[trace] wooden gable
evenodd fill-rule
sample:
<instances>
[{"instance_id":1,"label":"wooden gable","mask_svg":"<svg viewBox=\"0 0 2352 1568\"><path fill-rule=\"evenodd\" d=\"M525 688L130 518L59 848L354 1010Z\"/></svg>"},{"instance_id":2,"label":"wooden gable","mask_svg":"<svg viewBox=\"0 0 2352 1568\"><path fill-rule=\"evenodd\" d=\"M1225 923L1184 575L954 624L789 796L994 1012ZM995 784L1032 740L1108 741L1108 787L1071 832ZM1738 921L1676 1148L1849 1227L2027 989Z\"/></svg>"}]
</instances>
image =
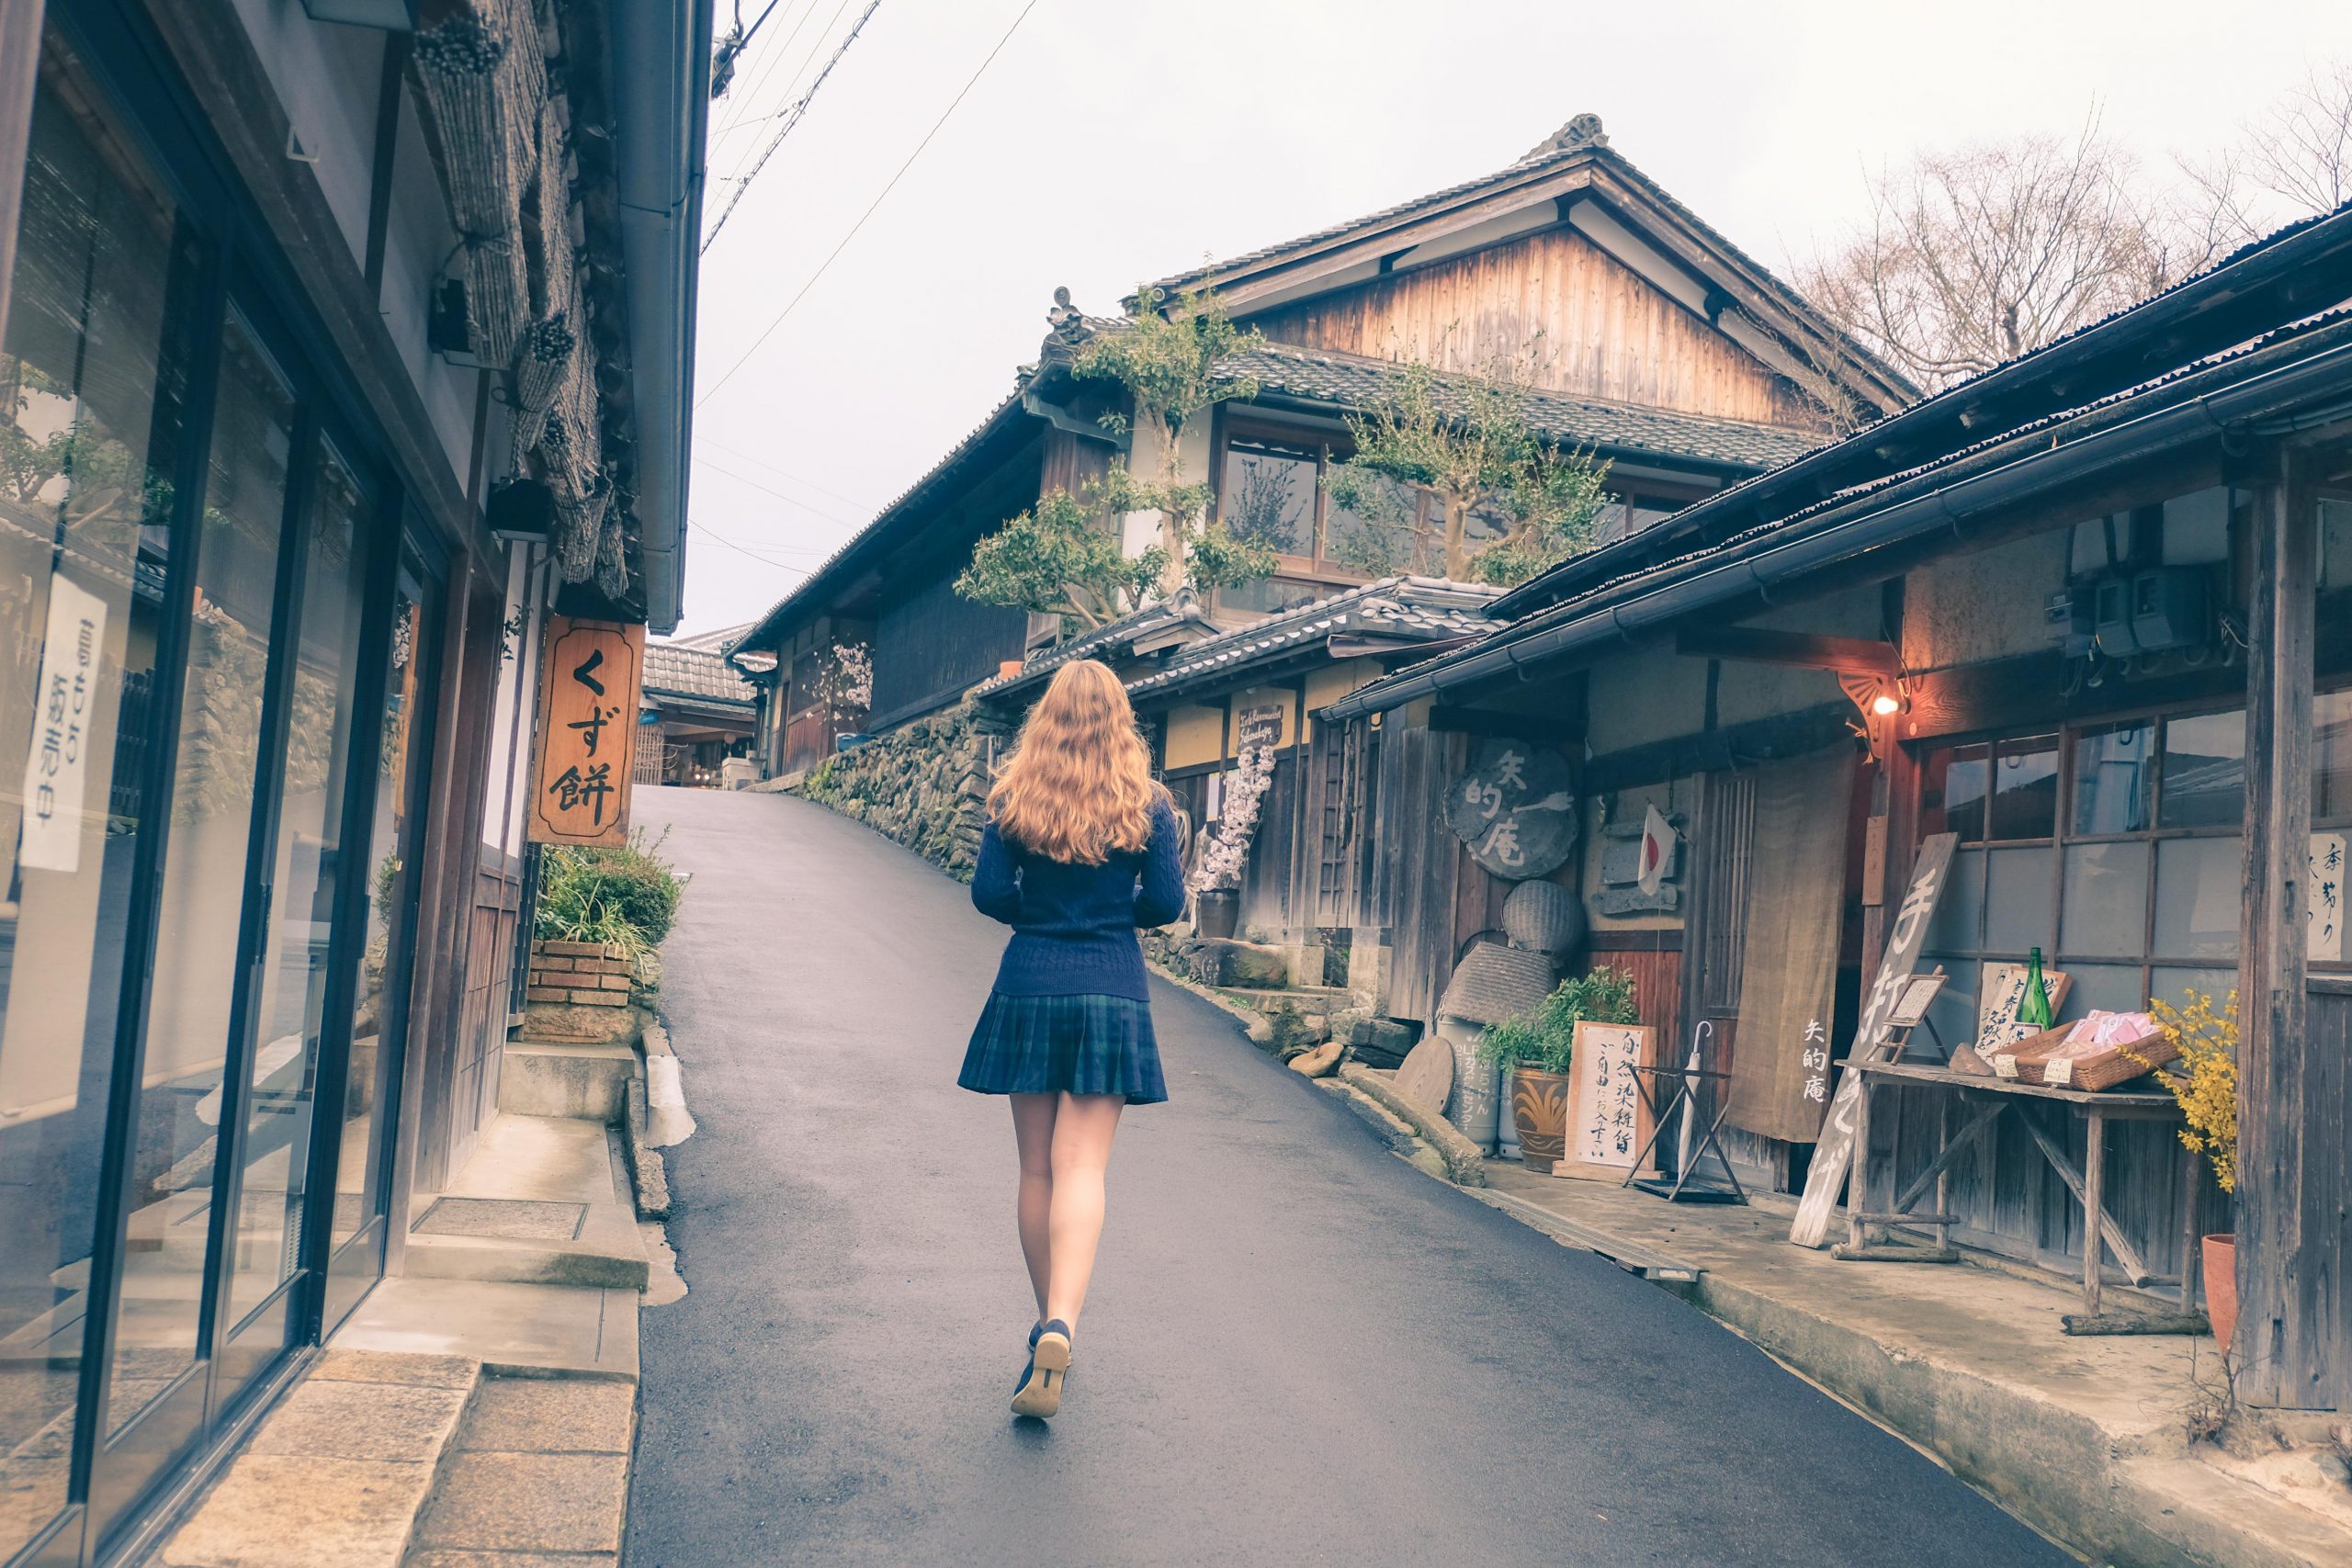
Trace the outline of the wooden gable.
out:
<instances>
[{"instance_id":1,"label":"wooden gable","mask_svg":"<svg viewBox=\"0 0 2352 1568\"><path fill-rule=\"evenodd\" d=\"M1790 383L1707 319L1565 223L1407 270L1392 272L1277 306L1244 318L1275 342L1370 356L1421 359L1444 371L1480 375L1498 357L1515 357L1541 334L1533 381L1551 390L1720 418L1787 425L1810 423L1815 411Z\"/></svg>"}]
</instances>

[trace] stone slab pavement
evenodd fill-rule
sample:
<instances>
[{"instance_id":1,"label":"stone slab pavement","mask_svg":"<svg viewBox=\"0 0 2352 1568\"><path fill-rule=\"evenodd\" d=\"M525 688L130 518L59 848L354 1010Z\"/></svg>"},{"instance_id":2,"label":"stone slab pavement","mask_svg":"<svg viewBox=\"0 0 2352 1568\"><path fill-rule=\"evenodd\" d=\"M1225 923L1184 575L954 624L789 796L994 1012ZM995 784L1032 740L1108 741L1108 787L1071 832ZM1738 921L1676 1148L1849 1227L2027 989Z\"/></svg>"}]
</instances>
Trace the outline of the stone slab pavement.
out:
<instances>
[{"instance_id":1,"label":"stone slab pavement","mask_svg":"<svg viewBox=\"0 0 2352 1568\"><path fill-rule=\"evenodd\" d=\"M1435 1559L1586 1565L2056 1564L2071 1560L1903 1442L1857 1416L1690 1306L1411 1168L1331 1096L1252 1049L1225 1015L1168 986L1153 987L1172 1102L1128 1113L1112 1167L1111 1217L1064 1415L1047 1427L1008 1416L1031 1307L1012 1226L1013 1154L1006 1109L952 1082L1003 938L952 880L852 821L788 796L644 789L635 809L694 879L665 956L664 1000L699 1134L669 1153L676 1208L668 1231L693 1293L644 1316L642 1423L627 1535L630 1568L806 1562L1017 1564L1388 1562Z\"/></svg>"}]
</instances>

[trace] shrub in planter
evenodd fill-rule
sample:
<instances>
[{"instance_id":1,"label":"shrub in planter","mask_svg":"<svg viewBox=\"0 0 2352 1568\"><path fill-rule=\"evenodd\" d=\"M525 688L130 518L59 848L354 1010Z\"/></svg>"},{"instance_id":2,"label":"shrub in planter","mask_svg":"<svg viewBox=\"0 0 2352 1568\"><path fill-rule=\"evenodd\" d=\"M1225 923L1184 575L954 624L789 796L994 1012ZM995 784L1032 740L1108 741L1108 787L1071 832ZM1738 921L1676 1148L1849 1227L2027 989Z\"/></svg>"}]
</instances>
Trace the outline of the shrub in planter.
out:
<instances>
[{"instance_id":1,"label":"shrub in planter","mask_svg":"<svg viewBox=\"0 0 2352 1568\"><path fill-rule=\"evenodd\" d=\"M536 939L609 942L633 956L657 948L672 929L685 882L659 853L661 840L648 840L641 829L632 832L625 845L610 848L549 846L543 852L534 927Z\"/></svg>"},{"instance_id":2,"label":"shrub in planter","mask_svg":"<svg viewBox=\"0 0 2352 1568\"><path fill-rule=\"evenodd\" d=\"M1580 1022L1627 1024L1638 1022L1633 979L1628 973L1605 965L1563 982L1538 1006L1487 1029L1480 1043L1479 1058L1487 1065L1510 1069L1512 1084L1511 1105L1523 1160L1531 1169L1548 1174L1566 1151L1568 1080L1576 1025Z\"/></svg>"}]
</instances>

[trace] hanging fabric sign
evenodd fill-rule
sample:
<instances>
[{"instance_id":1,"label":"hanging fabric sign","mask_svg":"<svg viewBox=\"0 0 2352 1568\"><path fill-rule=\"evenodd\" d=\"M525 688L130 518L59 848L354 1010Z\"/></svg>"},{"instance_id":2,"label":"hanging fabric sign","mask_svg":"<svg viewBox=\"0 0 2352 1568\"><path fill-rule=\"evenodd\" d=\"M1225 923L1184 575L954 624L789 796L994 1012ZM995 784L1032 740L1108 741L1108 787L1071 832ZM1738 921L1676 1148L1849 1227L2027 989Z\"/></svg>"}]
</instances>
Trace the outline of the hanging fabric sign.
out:
<instances>
[{"instance_id":1,"label":"hanging fabric sign","mask_svg":"<svg viewBox=\"0 0 2352 1568\"><path fill-rule=\"evenodd\" d=\"M537 842L613 846L626 842L632 765L631 741L639 707L644 626L550 615L548 621L540 682L540 702L529 838Z\"/></svg>"},{"instance_id":2,"label":"hanging fabric sign","mask_svg":"<svg viewBox=\"0 0 2352 1568\"><path fill-rule=\"evenodd\" d=\"M107 615L107 604L60 573L53 573L31 739L23 783L24 811L19 864L25 868L70 873L78 872L90 746L88 739L97 664Z\"/></svg>"},{"instance_id":3,"label":"hanging fabric sign","mask_svg":"<svg viewBox=\"0 0 2352 1568\"><path fill-rule=\"evenodd\" d=\"M1759 1134L1795 1143L1813 1142L1826 1110L1836 973L1840 936L1854 752L1849 746L1758 767L1755 774L1749 905L1744 935L1737 1038L1727 1118L1731 1124Z\"/></svg>"}]
</instances>

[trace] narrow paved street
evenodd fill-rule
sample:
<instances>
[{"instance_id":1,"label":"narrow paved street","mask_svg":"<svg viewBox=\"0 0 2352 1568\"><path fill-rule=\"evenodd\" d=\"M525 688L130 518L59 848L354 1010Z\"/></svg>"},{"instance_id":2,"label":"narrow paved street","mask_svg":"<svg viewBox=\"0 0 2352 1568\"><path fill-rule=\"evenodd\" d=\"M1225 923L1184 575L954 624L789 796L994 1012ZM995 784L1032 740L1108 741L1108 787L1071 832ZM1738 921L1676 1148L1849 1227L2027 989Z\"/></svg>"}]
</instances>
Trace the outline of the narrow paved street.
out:
<instances>
[{"instance_id":1,"label":"narrow paved street","mask_svg":"<svg viewBox=\"0 0 2352 1568\"><path fill-rule=\"evenodd\" d=\"M1114 1157L1111 1217L1065 1415L1047 1428L1007 1415L1031 1308L1012 1232L1012 1145L1005 1109L952 1083L1001 942L956 883L854 822L781 796L642 790L637 811L694 879L666 954L665 1000L699 1134L669 1153L678 1213L669 1230L692 1293L643 1317L643 1415L628 1542L630 1568L801 1563L1084 1564L1478 1562L1558 1564L1959 1564L1994 1568L2071 1561L1912 1450L1832 1402L1693 1309L1590 1256L1566 1249L1396 1159L1335 1098L1271 1063L1214 1010L1170 987L1155 987L1171 1103L1130 1113Z\"/></svg>"}]
</instances>

